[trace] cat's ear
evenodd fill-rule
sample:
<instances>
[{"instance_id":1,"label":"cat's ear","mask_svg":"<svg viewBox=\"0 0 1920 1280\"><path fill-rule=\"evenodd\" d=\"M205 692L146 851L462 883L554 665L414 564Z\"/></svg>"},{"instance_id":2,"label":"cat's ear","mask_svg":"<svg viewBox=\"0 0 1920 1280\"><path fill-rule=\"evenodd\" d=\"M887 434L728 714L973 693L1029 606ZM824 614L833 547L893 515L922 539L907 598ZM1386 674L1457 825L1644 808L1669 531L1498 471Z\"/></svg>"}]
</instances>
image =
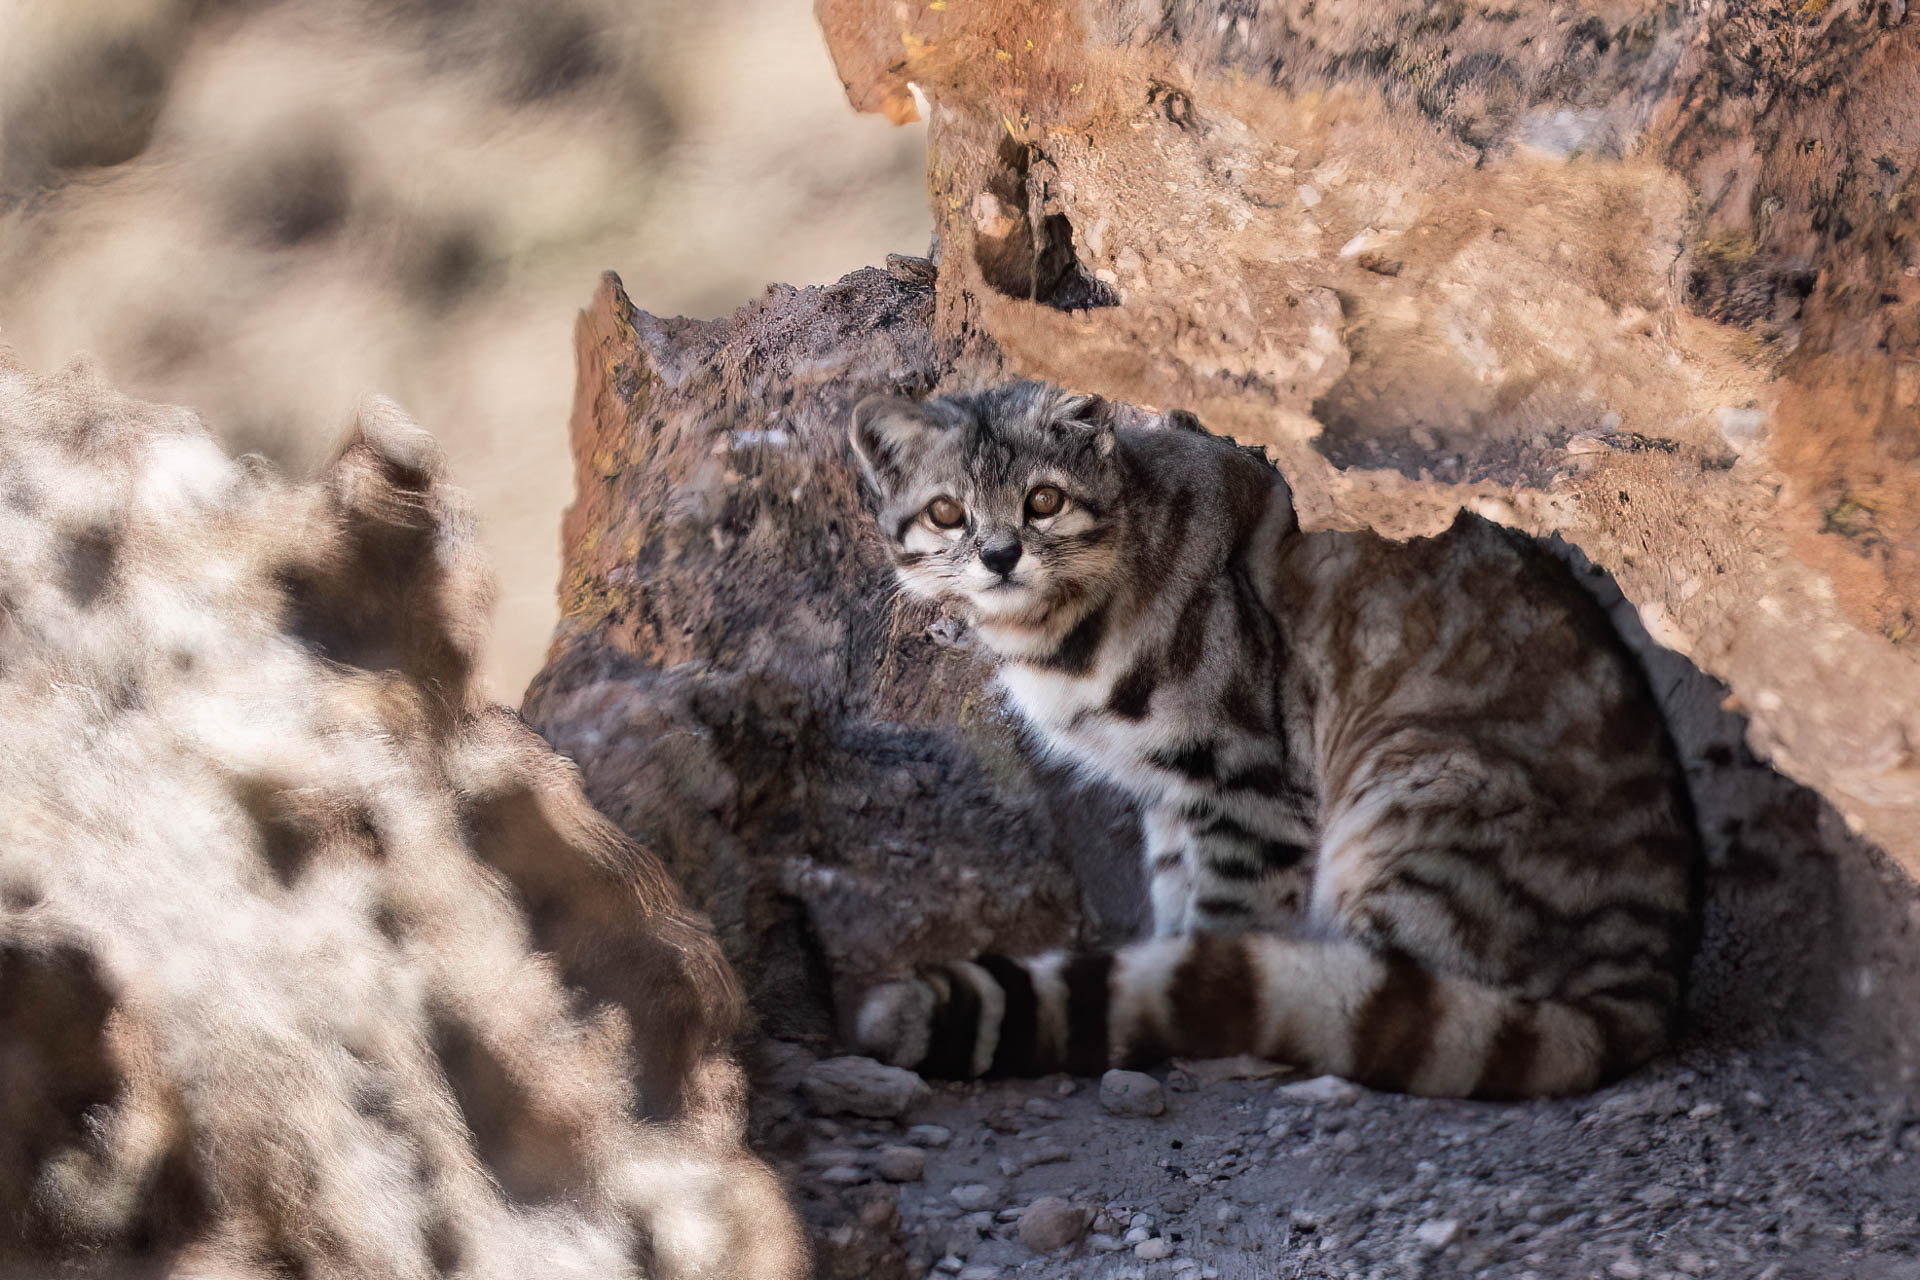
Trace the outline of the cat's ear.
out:
<instances>
[{"instance_id":1,"label":"cat's ear","mask_svg":"<svg viewBox=\"0 0 1920 1280\"><path fill-rule=\"evenodd\" d=\"M861 468L871 483L884 492L897 485L913 461L940 430L920 404L903 396L875 395L862 400L854 409L850 431L850 441Z\"/></svg>"},{"instance_id":2,"label":"cat's ear","mask_svg":"<svg viewBox=\"0 0 1920 1280\"><path fill-rule=\"evenodd\" d=\"M1112 404L1101 396L1076 394L1063 397L1056 421L1072 429L1092 432L1094 446L1099 456L1104 458L1112 452L1115 441L1114 431L1115 411Z\"/></svg>"}]
</instances>

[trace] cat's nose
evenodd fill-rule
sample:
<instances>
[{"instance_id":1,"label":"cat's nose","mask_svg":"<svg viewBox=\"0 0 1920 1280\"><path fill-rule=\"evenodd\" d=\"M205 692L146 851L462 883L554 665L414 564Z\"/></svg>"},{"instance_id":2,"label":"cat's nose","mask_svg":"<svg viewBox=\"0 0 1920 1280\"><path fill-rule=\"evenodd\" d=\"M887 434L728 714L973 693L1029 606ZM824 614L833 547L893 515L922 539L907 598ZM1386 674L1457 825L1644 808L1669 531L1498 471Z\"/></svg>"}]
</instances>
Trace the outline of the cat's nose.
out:
<instances>
[{"instance_id":1,"label":"cat's nose","mask_svg":"<svg viewBox=\"0 0 1920 1280\"><path fill-rule=\"evenodd\" d=\"M990 570L1004 576L1010 573L1021 557L1022 553L1022 545L1017 538L986 544L979 553L982 563Z\"/></svg>"}]
</instances>

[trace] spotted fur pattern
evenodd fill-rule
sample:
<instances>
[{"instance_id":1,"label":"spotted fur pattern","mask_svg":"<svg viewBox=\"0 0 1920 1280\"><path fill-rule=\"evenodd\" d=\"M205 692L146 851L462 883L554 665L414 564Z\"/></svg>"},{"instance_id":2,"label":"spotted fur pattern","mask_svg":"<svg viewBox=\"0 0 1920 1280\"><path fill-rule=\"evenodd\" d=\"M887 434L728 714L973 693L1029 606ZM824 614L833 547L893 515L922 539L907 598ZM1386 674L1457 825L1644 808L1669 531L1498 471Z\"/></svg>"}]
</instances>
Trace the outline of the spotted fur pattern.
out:
<instances>
[{"instance_id":1,"label":"spotted fur pattern","mask_svg":"<svg viewBox=\"0 0 1920 1280\"><path fill-rule=\"evenodd\" d=\"M1155 937L1111 954L994 957L936 967L870 993L857 1032L868 1052L945 1077L1098 1070L1168 1057L1250 1053L1383 1088L1442 1095L1517 1097L1582 1092L1644 1061L1666 1042L1678 1010L1695 931L1698 843L1683 777L1642 671L1565 568L1527 539L1464 513L1444 535L1399 545L1366 533L1301 533L1285 481L1261 455L1208 434L1187 414L1118 430L1103 403L1028 382L937 401L869 400L851 430L903 588L962 609L998 662L998 682L1042 749L1128 791L1141 811Z\"/></svg>"}]
</instances>

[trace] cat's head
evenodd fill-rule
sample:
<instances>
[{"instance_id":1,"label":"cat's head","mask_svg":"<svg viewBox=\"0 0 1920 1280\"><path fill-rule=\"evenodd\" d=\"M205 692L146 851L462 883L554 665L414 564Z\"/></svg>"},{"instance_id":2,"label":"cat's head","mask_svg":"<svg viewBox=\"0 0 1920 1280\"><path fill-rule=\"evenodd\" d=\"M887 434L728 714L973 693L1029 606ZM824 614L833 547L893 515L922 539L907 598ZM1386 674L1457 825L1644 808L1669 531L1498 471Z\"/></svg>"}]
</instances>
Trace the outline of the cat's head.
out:
<instances>
[{"instance_id":1,"label":"cat's head","mask_svg":"<svg viewBox=\"0 0 1920 1280\"><path fill-rule=\"evenodd\" d=\"M970 395L918 402L889 396L863 400L854 413L851 436L855 454L879 498L880 527L903 586L914 595L960 605L977 621L1003 629L1044 629L1105 593L1118 573L1122 485L1110 408L1104 401L1025 381Z\"/></svg>"}]
</instances>

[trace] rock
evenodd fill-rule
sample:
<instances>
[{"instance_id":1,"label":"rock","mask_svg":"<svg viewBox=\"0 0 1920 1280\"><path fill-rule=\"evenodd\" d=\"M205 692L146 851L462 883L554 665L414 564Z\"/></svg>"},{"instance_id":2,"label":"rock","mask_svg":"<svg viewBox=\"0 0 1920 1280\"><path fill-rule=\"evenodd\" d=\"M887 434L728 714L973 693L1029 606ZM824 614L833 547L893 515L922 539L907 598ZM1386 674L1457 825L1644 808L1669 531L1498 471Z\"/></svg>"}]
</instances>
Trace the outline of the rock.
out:
<instances>
[{"instance_id":1,"label":"rock","mask_svg":"<svg viewBox=\"0 0 1920 1280\"><path fill-rule=\"evenodd\" d=\"M1116 801L1035 769L1019 752L1011 726L987 716L959 734L961 709L984 694L989 671L967 648L939 644L921 628L881 643L899 621L891 567L864 504L845 438L852 406L865 396L935 380L929 281L869 268L823 289L772 290L734 316L714 322L659 319L636 310L610 277L575 334L583 376L572 422L578 498L563 521L562 620L548 664L528 689L523 711L530 725L579 764L587 792L626 831L645 833L692 900L706 912L768 1033L808 1041L839 1029L827 989L866 990L922 963L973 953L988 937L1014 955L1063 943L1080 920L1080 895L1063 857L1104 858L1137 842L1136 825Z\"/></svg>"},{"instance_id":2,"label":"rock","mask_svg":"<svg viewBox=\"0 0 1920 1280\"><path fill-rule=\"evenodd\" d=\"M1043 1254L1064 1248L1077 1242L1087 1230L1091 1215L1087 1209L1072 1205L1060 1198L1048 1196L1033 1202L1019 1218L1018 1236L1021 1243L1033 1252Z\"/></svg>"},{"instance_id":3,"label":"rock","mask_svg":"<svg viewBox=\"0 0 1920 1280\"><path fill-rule=\"evenodd\" d=\"M1608 1274L1616 1280L1641 1280L1645 1270L1640 1263L1633 1258L1623 1256L1609 1265Z\"/></svg>"},{"instance_id":4,"label":"rock","mask_svg":"<svg viewBox=\"0 0 1920 1280\"><path fill-rule=\"evenodd\" d=\"M910 1146L885 1146L879 1151L873 1165L883 1178L896 1182L913 1182L921 1180L925 1171L926 1155L922 1149Z\"/></svg>"},{"instance_id":5,"label":"rock","mask_svg":"<svg viewBox=\"0 0 1920 1280\"><path fill-rule=\"evenodd\" d=\"M0 843L0 1270L26 1275L175 1269L226 1274L426 1275L460 1265L597 1277L647 1239L660 1275L707 1271L784 1280L806 1270L803 1238L778 1182L743 1146L745 1081L726 1049L740 1027L740 994L715 942L652 852L625 838L585 801L576 772L478 684L492 586L464 497L449 484L435 442L388 401L370 398L332 462L309 484L287 482L259 457L232 462L188 410L145 405L112 392L85 364L42 379L0 348Z\"/></svg>"},{"instance_id":6,"label":"rock","mask_svg":"<svg viewBox=\"0 0 1920 1280\"><path fill-rule=\"evenodd\" d=\"M1069 1162L1072 1158L1072 1152L1058 1141L1047 1137L1035 1143L1022 1157L1020 1163L1024 1169L1047 1164Z\"/></svg>"},{"instance_id":7,"label":"rock","mask_svg":"<svg viewBox=\"0 0 1920 1280\"><path fill-rule=\"evenodd\" d=\"M964 1210L971 1212L989 1210L1000 1202L1000 1192L990 1185L976 1183L962 1185L952 1188L949 1194L954 1203Z\"/></svg>"},{"instance_id":8,"label":"rock","mask_svg":"<svg viewBox=\"0 0 1920 1280\"><path fill-rule=\"evenodd\" d=\"M1415 1229L1414 1235L1421 1245L1430 1249L1442 1249L1457 1238L1461 1225L1456 1219L1437 1219L1425 1222Z\"/></svg>"},{"instance_id":9,"label":"rock","mask_svg":"<svg viewBox=\"0 0 1920 1280\"><path fill-rule=\"evenodd\" d=\"M1030 1115L1043 1119L1059 1119L1065 1113L1058 1103L1044 1097L1030 1097L1023 1102L1022 1109Z\"/></svg>"},{"instance_id":10,"label":"rock","mask_svg":"<svg viewBox=\"0 0 1920 1280\"><path fill-rule=\"evenodd\" d=\"M1100 1102L1108 1113L1118 1116L1142 1117L1163 1115L1167 1107L1161 1083L1144 1073L1114 1069L1105 1073L1100 1084Z\"/></svg>"},{"instance_id":11,"label":"rock","mask_svg":"<svg viewBox=\"0 0 1920 1280\"><path fill-rule=\"evenodd\" d=\"M905 1136L907 1141L917 1146L932 1148L945 1148L951 1140L952 1136L951 1130L943 1126L935 1124L915 1124L907 1130Z\"/></svg>"},{"instance_id":12,"label":"rock","mask_svg":"<svg viewBox=\"0 0 1920 1280\"><path fill-rule=\"evenodd\" d=\"M1088 1237L1088 1245L1092 1250L1102 1253L1110 1253L1117 1252L1130 1248L1127 1243L1108 1234L1095 1234Z\"/></svg>"},{"instance_id":13,"label":"rock","mask_svg":"<svg viewBox=\"0 0 1920 1280\"><path fill-rule=\"evenodd\" d=\"M1636 1189L1633 1197L1652 1208L1664 1208L1680 1201L1683 1197L1678 1190L1668 1185L1660 1183L1655 1183Z\"/></svg>"},{"instance_id":14,"label":"rock","mask_svg":"<svg viewBox=\"0 0 1920 1280\"><path fill-rule=\"evenodd\" d=\"M829 1167L817 1175L817 1180L828 1185L841 1186L857 1185L871 1180L869 1174L855 1165L846 1164Z\"/></svg>"},{"instance_id":15,"label":"rock","mask_svg":"<svg viewBox=\"0 0 1920 1280\"><path fill-rule=\"evenodd\" d=\"M958 1273L957 1280L999 1280L1003 1273L1001 1268L988 1265L971 1265L964 1268Z\"/></svg>"},{"instance_id":16,"label":"rock","mask_svg":"<svg viewBox=\"0 0 1920 1280\"><path fill-rule=\"evenodd\" d=\"M1338 1076L1324 1075L1312 1079L1279 1086L1275 1091L1276 1098L1292 1103L1336 1107L1352 1105L1361 1095L1361 1089L1356 1085Z\"/></svg>"},{"instance_id":17,"label":"rock","mask_svg":"<svg viewBox=\"0 0 1920 1280\"><path fill-rule=\"evenodd\" d=\"M1174 1245L1163 1237L1155 1237L1135 1244L1132 1250L1135 1256L1147 1261L1161 1260L1171 1257L1174 1251Z\"/></svg>"},{"instance_id":18,"label":"rock","mask_svg":"<svg viewBox=\"0 0 1920 1280\"><path fill-rule=\"evenodd\" d=\"M1227 1224L1240 1221L1242 1216L1240 1208L1232 1203L1224 1201L1216 1205L1213 1215L1214 1221L1218 1224Z\"/></svg>"},{"instance_id":19,"label":"rock","mask_svg":"<svg viewBox=\"0 0 1920 1280\"><path fill-rule=\"evenodd\" d=\"M895 1118L931 1097L931 1089L916 1073L861 1057L845 1056L818 1062L805 1070L802 1088L809 1103L815 1110L830 1114L848 1113L875 1118Z\"/></svg>"}]
</instances>

